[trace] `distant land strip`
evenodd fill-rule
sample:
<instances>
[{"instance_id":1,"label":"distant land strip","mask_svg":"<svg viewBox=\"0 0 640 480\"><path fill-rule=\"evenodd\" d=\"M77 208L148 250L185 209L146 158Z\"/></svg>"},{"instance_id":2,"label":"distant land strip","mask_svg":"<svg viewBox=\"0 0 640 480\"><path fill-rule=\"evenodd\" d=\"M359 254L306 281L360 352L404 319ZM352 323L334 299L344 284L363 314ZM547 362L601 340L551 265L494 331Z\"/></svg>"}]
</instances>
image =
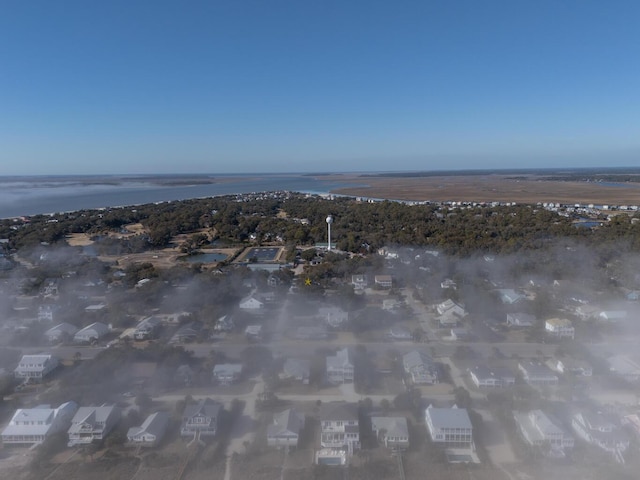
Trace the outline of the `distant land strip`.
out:
<instances>
[{"instance_id":1,"label":"distant land strip","mask_svg":"<svg viewBox=\"0 0 640 480\"><path fill-rule=\"evenodd\" d=\"M516 179L509 173L477 175L397 176L367 176L355 174L340 176L340 181L361 184L365 181L367 185L350 186L333 189L331 193L346 195L397 200L442 202L451 201L480 202L506 202L527 203L550 202L568 204L640 205L640 182L613 182L609 179L605 182L542 178L536 175L523 175L521 171ZM336 180L337 176L333 175L322 178Z\"/></svg>"}]
</instances>

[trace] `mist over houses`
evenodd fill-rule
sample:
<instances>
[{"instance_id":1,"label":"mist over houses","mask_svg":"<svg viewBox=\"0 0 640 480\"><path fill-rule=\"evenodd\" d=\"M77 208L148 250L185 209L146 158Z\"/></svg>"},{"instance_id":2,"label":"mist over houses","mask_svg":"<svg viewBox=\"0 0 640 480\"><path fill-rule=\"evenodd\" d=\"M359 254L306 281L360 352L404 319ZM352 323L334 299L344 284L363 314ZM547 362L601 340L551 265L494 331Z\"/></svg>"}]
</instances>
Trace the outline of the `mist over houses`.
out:
<instances>
[{"instance_id":1,"label":"mist over houses","mask_svg":"<svg viewBox=\"0 0 640 480\"><path fill-rule=\"evenodd\" d=\"M356 253L336 248L348 233L337 215L332 226L335 243L286 242L279 231L248 230L245 244L212 244L207 227L176 237L166 249L95 256L67 243L41 244L11 253L12 266L0 280L2 396L2 442L9 453L29 445L44 452L53 441L70 451L111 451L130 459L136 450L176 453L187 465L195 451L212 462L229 462L230 468L258 468L270 456L287 455L278 467L292 475L311 470L330 479L339 468L368 473L375 459L400 478L419 478L415 472L461 468L521 472L541 463L555 471L575 475L597 462L624 471L635 467L640 436L638 395L640 363L637 351L640 277L635 273L640 261L630 253L621 261L597 262L579 242L558 240L541 255L536 250L505 254L483 251L467 256L450 255L433 246L402 246L391 242L373 250L365 241ZM199 255L220 255L216 261L192 263L182 251L200 241ZM297 227L323 229L327 226L291 217ZM237 206L257 200L256 195L233 199ZM145 235L139 224L131 224L124 230ZM448 209L442 220L456 214L463 205ZM135 237L118 229L119 241ZM213 213L199 219L206 226ZM272 216L287 218L283 209Z\"/></svg>"}]
</instances>

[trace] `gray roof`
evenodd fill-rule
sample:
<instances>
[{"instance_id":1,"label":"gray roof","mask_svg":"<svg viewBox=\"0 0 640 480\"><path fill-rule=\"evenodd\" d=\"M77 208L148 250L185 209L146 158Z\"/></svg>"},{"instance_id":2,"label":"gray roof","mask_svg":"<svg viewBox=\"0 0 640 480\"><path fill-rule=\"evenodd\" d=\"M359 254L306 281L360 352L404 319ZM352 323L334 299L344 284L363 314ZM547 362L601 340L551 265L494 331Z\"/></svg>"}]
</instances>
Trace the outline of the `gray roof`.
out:
<instances>
[{"instance_id":1,"label":"gray roof","mask_svg":"<svg viewBox=\"0 0 640 480\"><path fill-rule=\"evenodd\" d=\"M503 379L508 378L515 378L515 374L507 367L500 366L492 367L483 364L479 364L471 368L470 370L479 380L493 378Z\"/></svg>"},{"instance_id":2,"label":"gray roof","mask_svg":"<svg viewBox=\"0 0 640 480\"><path fill-rule=\"evenodd\" d=\"M94 335L100 337L106 335L109 331L109 327L103 323L99 322L95 322L85 327L77 332L76 332L75 336L79 337L89 335Z\"/></svg>"},{"instance_id":3,"label":"gray roof","mask_svg":"<svg viewBox=\"0 0 640 480\"><path fill-rule=\"evenodd\" d=\"M242 370L242 364L218 364L214 366L213 371L213 375L237 375L241 374Z\"/></svg>"},{"instance_id":4,"label":"gray roof","mask_svg":"<svg viewBox=\"0 0 640 480\"><path fill-rule=\"evenodd\" d=\"M405 417L371 417L372 427L374 431L386 430L386 436L395 437L408 437L409 435L407 421Z\"/></svg>"},{"instance_id":5,"label":"gray roof","mask_svg":"<svg viewBox=\"0 0 640 480\"><path fill-rule=\"evenodd\" d=\"M354 364L350 360L350 351L346 346L343 350L338 350L334 356L327 356L326 360L326 364L327 368L332 367L341 367Z\"/></svg>"},{"instance_id":6,"label":"gray roof","mask_svg":"<svg viewBox=\"0 0 640 480\"><path fill-rule=\"evenodd\" d=\"M62 333L66 333L73 336L78 330L78 328L71 324L64 322L51 328L45 332L45 336L49 337L50 336L57 336Z\"/></svg>"},{"instance_id":7,"label":"gray roof","mask_svg":"<svg viewBox=\"0 0 640 480\"><path fill-rule=\"evenodd\" d=\"M283 371L288 375L295 377L309 377L310 373L310 360L306 359L292 358L287 358L283 366Z\"/></svg>"},{"instance_id":8,"label":"gray roof","mask_svg":"<svg viewBox=\"0 0 640 480\"><path fill-rule=\"evenodd\" d=\"M189 418L193 417L197 415L203 415L207 417L213 418L217 418L218 415L221 408L221 405L213 400L208 398L200 400L197 404L190 404L186 405L183 414L183 418Z\"/></svg>"},{"instance_id":9,"label":"gray roof","mask_svg":"<svg viewBox=\"0 0 640 480\"><path fill-rule=\"evenodd\" d=\"M110 406L104 405L99 407L80 407L76 413L72 420L72 424L69 430L69 433L73 433L78 432L82 424L87 423L95 426L98 423L104 423L113 414L116 409L116 407L112 405Z\"/></svg>"},{"instance_id":10,"label":"gray roof","mask_svg":"<svg viewBox=\"0 0 640 480\"><path fill-rule=\"evenodd\" d=\"M127 433L127 437L133 437L144 433L148 433L154 435L158 441L164 434L168 425L170 416L167 412L155 412L147 417L141 426L137 427L131 427Z\"/></svg>"},{"instance_id":11,"label":"gray roof","mask_svg":"<svg viewBox=\"0 0 640 480\"><path fill-rule=\"evenodd\" d=\"M273 424L268 426L267 433L268 437L273 437L288 433L298 434L304 425L304 416L292 408L274 415Z\"/></svg>"},{"instance_id":12,"label":"gray roof","mask_svg":"<svg viewBox=\"0 0 640 480\"><path fill-rule=\"evenodd\" d=\"M435 428L458 428L471 429L472 425L466 409L454 407L450 408L436 408L430 405L425 411L425 415L431 417L431 422Z\"/></svg>"},{"instance_id":13,"label":"gray roof","mask_svg":"<svg viewBox=\"0 0 640 480\"><path fill-rule=\"evenodd\" d=\"M432 358L428 355L426 353L415 350L403 355L403 363L405 370L411 370L423 366L427 367L427 369L433 368L434 362Z\"/></svg>"},{"instance_id":14,"label":"gray roof","mask_svg":"<svg viewBox=\"0 0 640 480\"><path fill-rule=\"evenodd\" d=\"M52 422L60 415L64 415L68 420L77 408L77 404L72 401L61 404L58 408L53 409L48 405L43 405L29 409L18 409L7 426L2 433L3 436L27 435L46 435L52 426Z\"/></svg>"}]
</instances>

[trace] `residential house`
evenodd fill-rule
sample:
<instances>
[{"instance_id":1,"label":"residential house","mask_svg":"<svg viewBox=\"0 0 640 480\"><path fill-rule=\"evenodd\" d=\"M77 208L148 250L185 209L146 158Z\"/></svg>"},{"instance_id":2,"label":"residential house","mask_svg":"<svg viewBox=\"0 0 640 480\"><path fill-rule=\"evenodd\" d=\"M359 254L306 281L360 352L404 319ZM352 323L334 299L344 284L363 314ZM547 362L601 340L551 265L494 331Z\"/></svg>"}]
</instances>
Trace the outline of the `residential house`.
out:
<instances>
[{"instance_id":1,"label":"residential house","mask_svg":"<svg viewBox=\"0 0 640 480\"><path fill-rule=\"evenodd\" d=\"M49 354L40 354L36 355L23 355L17 367L15 368L14 373L15 378L19 380L34 382L40 382L48 375L59 366L59 362L57 358Z\"/></svg>"},{"instance_id":2,"label":"residential house","mask_svg":"<svg viewBox=\"0 0 640 480\"><path fill-rule=\"evenodd\" d=\"M189 343L194 341L201 335L202 331L202 324L199 322L189 322L178 329L174 334L169 341L170 344L176 344Z\"/></svg>"},{"instance_id":3,"label":"residential house","mask_svg":"<svg viewBox=\"0 0 640 480\"><path fill-rule=\"evenodd\" d=\"M80 330L74 335L73 339L75 343L92 343L98 341L105 336L110 332L110 327L100 322L95 322Z\"/></svg>"},{"instance_id":4,"label":"residential house","mask_svg":"<svg viewBox=\"0 0 640 480\"><path fill-rule=\"evenodd\" d=\"M115 406L102 405L98 407L80 407L72 419L70 427L68 431L69 442L69 446L84 444L89 444L95 441L102 441L111 431L120 419L121 414L120 409Z\"/></svg>"},{"instance_id":5,"label":"residential house","mask_svg":"<svg viewBox=\"0 0 640 480\"><path fill-rule=\"evenodd\" d=\"M438 315L443 316L446 314L455 316L461 319L465 317L467 313L463 306L456 303L453 300L449 299L435 306Z\"/></svg>"},{"instance_id":6,"label":"residential house","mask_svg":"<svg viewBox=\"0 0 640 480\"><path fill-rule=\"evenodd\" d=\"M22 409L17 409L6 428L2 432L1 437L3 445L16 444L37 444L42 443L49 435L66 430L69 426L70 422L78 407L76 403L72 401L61 404L58 408L53 409L48 405L42 405L34 408Z\"/></svg>"},{"instance_id":7,"label":"residential house","mask_svg":"<svg viewBox=\"0 0 640 480\"><path fill-rule=\"evenodd\" d=\"M308 359L292 358L287 358L284 363L282 373L278 376L282 379L291 379L305 384L309 384L310 370L310 362Z\"/></svg>"},{"instance_id":8,"label":"residential house","mask_svg":"<svg viewBox=\"0 0 640 480\"><path fill-rule=\"evenodd\" d=\"M607 360L611 372L619 376L625 380L634 383L640 381L640 355L631 355L619 354L608 358Z\"/></svg>"},{"instance_id":9,"label":"residential house","mask_svg":"<svg viewBox=\"0 0 640 480\"><path fill-rule=\"evenodd\" d=\"M140 321L136 327L133 335L134 339L140 341L149 339L154 337L157 333L160 327L162 322L160 318L156 316L151 316L144 319Z\"/></svg>"},{"instance_id":10,"label":"residential house","mask_svg":"<svg viewBox=\"0 0 640 480\"><path fill-rule=\"evenodd\" d=\"M260 342L263 338L263 325L248 325L245 329L245 336L248 341L255 342Z\"/></svg>"},{"instance_id":11,"label":"residential house","mask_svg":"<svg viewBox=\"0 0 640 480\"><path fill-rule=\"evenodd\" d=\"M501 388L515 385L515 375L507 367L495 367L491 368L485 365L477 365L469 369L470 376L474 384L479 388Z\"/></svg>"},{"instance_id":12,"label":"residential house","mask_svg":"<svg viewBox=\"0 0 640 480\"><path fill-rule=\"evenodd\" d=\"M195 373L191 367L187 364L183 364L178 367L175 372L174 377L174 382L186 386L192 386L195 377Z\"/></svg>"},{"instance_id":13,"label":"residential house","mask_svg":"<svg viewBox=\"0 0 640 480\"><path fill-rule=\"evenodd\" d=\"M425 353L414 350L402 356L403 367L410 383L418 385L438 383L439 379L438 369L437 366L431 357Z\"/></svg>"},{"instance_id":14,"label":"residential house","mask_svg":"<svg viewBox=\"0 0 640 480\"><path fill-rule=\"evenodd\" d=\"M366 275L362 274L358 274L356 275L352 275L351 279L351 283L353 286L355 290L364 290L368 285L368 279Z\"/></svg>"},{"instance_id":15,"label":"residential house","mask_svg":"<svg viewBox=\"0 0 640 480\"><path fill-rule=\"evenodd\" d=\"M133 445L150 446L150 447L158 445L162 440L165 434L169 424L170 415L166 412L155 412L148 416L140 426L128 428L127 437L128 442Z\"/></svg>"},{"instance_id":16,"label":"residential house","mask_svg":"<svg viewBox=\"0 0 640 480\"><path fill-rule=\"evenodd\" d=\"M42 305L38 307L38 311L37 318L38 322L53 322L57 311L59 310L59 306L50 304L45 304L47 305Z\"/></svg>"},{"instance_id":17,"label":"residential house","mask_svg":"<svg viewBox=\"0 0 640 480\"><path fill-rule=\"evenodd\" d=\"M205 398L196 403L186 405L182 415L181 432L181 436L214 436L217 431L218 420L221 408L220 404L208 398Z\"/></svg>"},{"instance_id":18,"label":"residential house","mask_svg":"<svg viewBox=\"0 0 640 480\"><path fill-rule=\"evenodd\" d=\"M350 383L354 381L354 365L351 359L349 348L345 348L337 351L335 355L326 357L326 372L328 381L333 384L337 384Z\"/></svg>"},{"instance_id":19,"label":"residential house","mask_svg":"<svg viewBox=\"0 0 640 480\"><path fill-rule=\"evenodd\" d=\"M545 320L545 330L548 334L558 338L568 338L573 339L575 335L575 330L570 320L563 318L554 318Z\"/></svg>"},{"instance_id":20,"label":"residential house","mask_svg":"<svg viewBox=\"0 0 640 480\"><path fill-rule=\"evenodd\" d=\"M78 328L71 324L63 322L47 330L44 335L49 343L58 343L66 339L72 339L77 332Z\"/></svg>"},{"instance_id":21,"label":"residential house","mask_svg":"<svg viewBox=\"0 0 640 480\"><path fill-rule=\"evenodd\" d=\"M99 303L97 304L93 304L88 306L84 309L87 314L96 314L103 311L107 308L107 305L103 303Z\"/></svg>"},{"instance_id":22,"label":"residential house","mask_svg":"<svg viewBox=\"0 0 640 480\"><path fill-rule=\"evenodd\" d=\"M577 436L586 442L599 448L613 455L619 463L624 463L623 453L627 450L630 444L629 437L611 417L601 412L587 411L583 411L573 414L571 424L573 429Z\"/></svg>"},{"instance_id":23,"label":"residential house","mask_svg":"<svg viewBox=\"0 0 640 480\"><path fill-rule=\"evenodd\" d=\"M382 288L391 288L393 285L393 277L390 275L375 275L374 280L374 284Z\"/></svg>"},{"instance_id":24,"label":"residential house","mask_svg":"<svg viewBox=\"0 0 640 480\"><path fill-rule=\"evenodd\" d=\"M358 409L356 404L340 402L323 403L320 405L320 422L321 434L320 443L322 448L338 449L346 451L348 455L352 455L354 451L360 448L360 435Z\"/></svg>"},{"instance_id":25,"label":"residential house","mask_svg":"<svg viewBox=\"0 0 640 480\"><path fill-rule=\"evenodd\" d=\"M465 341L469 340L471 336L469 331L465 328L452 328L450 331L451 336L450 334L452 340L457 341Z\"/></svg>"},{"instance_id":26,"label":"residential house","mask_svg":"<svg viewBox=\"0 0 640 480\"><path fill-rule=\"evenodd\" d=\"M559 380L557 375L556 375L545 365L539 362L529 361L527 362L520 362L518 366L523 375L523 379L531 386L553 386L557 385Z\"/></svg>"},{"instance_id":27,"label":"residential house","mask_svg":"<svg viewBox=\"0 0 640 480\"><path fill-rule=\"evenodd\" d=\"M561 373L568 374L572 374L578 376L592 377L593 372L592 367L587 362L575 360L571 358L564 358L560 359L554 360L552 362L554 369Z\"/></svg>"},{"instance_id":28,"label":"residential house","mask_svg":"<svg viewBox=\"0 0 640 480\"><path fill-rule=\"evenodd\" d=\"M505 305L513 305L520 302L526 298L525 296L519 293L512 289L498 289L497 291L501 302Z\"/></svg>"},{"instance_id":29,"label":"residential house","mask_svg":"<svg viewBox=\"0 0 640 480\"><path fill-rule=\"evenodd\" d=\"M537 320L535 316L530 314L523 313L517 312L519 313L511 313L507 314L506 325L511 328L529 328L535 325Z\"/></svg>"},{"instance_id":30,"label":"residential house","mask_svg":"<svg viewBox=\"0 0 640 480\"><path fill-rule=\"evenodd\" d=\"M371 418L372 430L378 439L383 442L386 447L393 449L407 449L409 446L409 434L407 421L405 417L379 417L375 416Z\"/></svg>"},{"instance_id":31,"label":"residential house","mask_svg":"<svg viewBox=\"0 0 640 480\"><path fill-rule=\"evenodd\" d=\"M573 448L574 444L574 440L572 436L565 431L558 423L553 421L541 410L533 410L529 412L514 412L514 419L519 430L525 442L531 446L548 446L551 450L554 456L561 456L565 449Z\"/></svg>"},{"instance_id":32,"label":"residential house","mask_svg":"<svg viewBox=\"0 0 640 480\"><path fill-rule=\"evenodd\" d=\"M411 332L406 328L400 326L396 326L390 328L386 336L392 340L403 341L412 340L413 336Z\"/></svg>"},{"instance_id":33,"label":"residential house","mask_svg":"<svg viewBox=\"0 0 640 480\"><path fill-rule=\"evenodd\" d=\"M459 408L455 405L450 408L437 408L430 405L425 411L425 422L432 442L443 446L456 448L474 450L473 435L473 428L466 409Z\"/></svg>"},{"instance_id":34,"label":"residential house","mask_svg":"<svg viewBox=\"0 0 640 480\"><path fill-rule=\"evenodd\" d=\"M240 301L239 308L245 311L255 312L259 312L264 308L265 304L259 300L254 297L250 296L245 298Z\"/></svg>"},{"instance_id":35,"label":"residential house","mask_svg":"<svg viewBox=\"0 0 640 480\"><path fill-rule=\"evenodd\" d=\"M300 433L304 427L305 421L304 415L298 412L293 408L291 408L274 415L273 423L267 427L267 442L268 446L283 447L297 447Z\"/></svg>"},{"instance_id":36,"label":"residential house","mask_svg":"<svg viewBox=\"0 0 640 480\"><path fill-rule=\"evenodd\" d=\"M218 318L214 326L214 331L219 332L229 332L233 330L235 326L235 324L231 315L225 315L219 318Z\"/></svg>"},{"instance_id":37,"label":"residential house","mask_svg":"<svg viewBox=\"0 0 640 480\"><path fill-rule=\"evenodd\" d=\"M212 375L213 381L218 383L222 385L229 385L239 380L241 376L243 368L242 364L237 363L233 364L218 364L214 366Z\"/></svg>"},{"instance_id":38,"label":"residential house","mask_svg":"<svg viewBox=\"0 0 640 480\"><path fill-rule=\"evenodd\" d=\"M628 312L623 310L606 310L598 313L598 319L602 321L609 322L617 322L622 321L627 319Z\"/></svg>"},{"instance_id":39,"label":"residential house","mask_svg":"<svg viewBox=\"0 0 640 480\"><path fill-rule=\"evenodd\" d=\"M318 313L325 321L328 326L334 328L338 328L342 326L348 322L349 315L346 311L338 307L330 306L332 307L319 307Z\"/></svg>"},{"instance_id":40,"label":"residential house","mask_svg":"<svg viewBox=\"0 0 640 480\"><path fill-rule=\"evenodd\" d=\"M455 281L451 279L448 278L441 282L441 288L444 289L451 289L455 290L457 289L457 285Z\"/></svg>"}]
</instances>

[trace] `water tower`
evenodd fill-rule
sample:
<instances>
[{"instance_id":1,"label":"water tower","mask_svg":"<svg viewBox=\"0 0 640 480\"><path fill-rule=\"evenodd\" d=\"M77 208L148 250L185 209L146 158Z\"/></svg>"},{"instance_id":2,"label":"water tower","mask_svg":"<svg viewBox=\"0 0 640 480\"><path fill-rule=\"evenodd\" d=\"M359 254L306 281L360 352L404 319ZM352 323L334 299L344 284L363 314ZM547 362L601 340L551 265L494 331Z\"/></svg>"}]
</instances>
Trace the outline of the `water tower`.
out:
<instances>
[{"instance_id":1,"label":"water tower","mask_svg":"<svg viewBox=\"0 0 640 480\"><path fill-rule=\"evenodd\" d=\"M326 222L328 227L328 241L327 248L329 252L331 249L331 225L333 222L333 217L330 215L329 214L326 218Z\"/></svg>"}]
</instances>

